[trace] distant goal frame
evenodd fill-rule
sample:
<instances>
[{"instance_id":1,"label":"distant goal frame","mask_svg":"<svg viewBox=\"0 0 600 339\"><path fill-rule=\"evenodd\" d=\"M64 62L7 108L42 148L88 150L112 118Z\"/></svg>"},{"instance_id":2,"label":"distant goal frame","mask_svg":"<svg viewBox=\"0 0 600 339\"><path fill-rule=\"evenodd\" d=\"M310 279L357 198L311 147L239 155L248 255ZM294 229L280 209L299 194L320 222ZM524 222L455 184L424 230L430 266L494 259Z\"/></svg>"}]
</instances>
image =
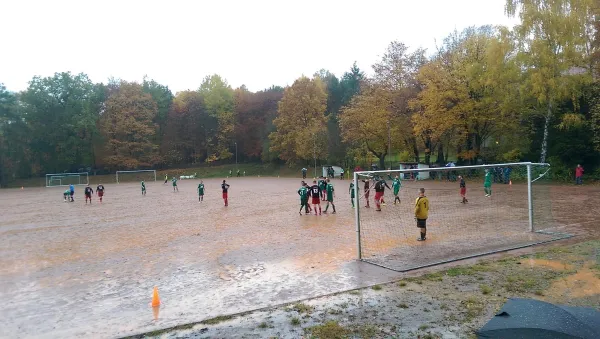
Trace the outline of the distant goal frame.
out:
<instances>
[{"instance_id":1,"label":"distant goal frame","mask_svg":"<svg viewBox=\"0 0 600 339\"><path fill-rule=\"evenodd\" d=\"M47 188L50 187L55 187L68 186L72 184L62 184L62 178L69 177L79 177L78 183L72 185L89 185L89 172L81 172L79 173L56 173L46 174L45 184ZM60 183L56 185L52 185L52 182L58 180ZM85 175L85 182L81 182L81 177Z\"/></svg>"},{"instance_id":2,"label":"distant goal frame","mask_svg":"<svg viewBox=\"0 0 600 339\"><path fill-rule=\"evenodd\" d=\"M154 180L156 183L157 177L156 170L125 170L123 171L116 171L115 175L116 177L116 183L119 184L119 174L128 173L148 173L153 172L154 176Z\"/></svg>"}]
</instances>

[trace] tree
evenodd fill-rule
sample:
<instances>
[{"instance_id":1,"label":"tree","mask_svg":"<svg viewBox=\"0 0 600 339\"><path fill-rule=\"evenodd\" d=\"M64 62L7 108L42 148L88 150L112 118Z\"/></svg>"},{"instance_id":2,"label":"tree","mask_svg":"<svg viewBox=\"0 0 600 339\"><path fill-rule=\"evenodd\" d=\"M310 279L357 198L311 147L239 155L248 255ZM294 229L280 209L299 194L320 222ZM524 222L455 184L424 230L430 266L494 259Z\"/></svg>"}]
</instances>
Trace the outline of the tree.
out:
<instances>
[{"instance_id":1,"label":"tree","mask_svg":"<svg viewBox=\"0 0 600 339\"><path fill-rule=\"evenodd\" d=\"M519 70L512 56L514 49L509 32L502 28L495 30L488 26L477 28L468 28L460 34L456 33L447 37L436 58L420 69L419 80L423 85L423 89L412 103L418 111L413 117L415 134L428 136L432 143L447 143L457 146L459 150L459 158L474 162L481 155L482 147L494 136L504 135L515 129L518 124L520 107L518 97Z\"/></svg>"},{"instance_id":2,"label":"tree","mask_svg":"<svg viewBox=\"0 0 600 339\"><path fill-rule=\"evenodd\" d=\"M343 140L356 147L363 147L379 159L379 164L381 168L385 168L385 158L387 155L390 147L398 147L405 139L406 135L411 133L409 127L409 121L403 116L394 114L392 97L389 91L380 85L370 85L363 88L361 94L357 95L351 100L350 105L343 108L340 117L340 123Z\"/></svg>"},{"instance_id":3,"label":"tree","mask_svg":"<svg viewBox=\"0 0 600 339\"><path fill-rule=\"evenodd\" d=\"M216 74L211 76L206 77L200 87L199 91L203 97L208 115L217 119L217 126L207 124L205 133L207 138L208 154L206 161L209 162L231 158L233 154L231 151L234 146L234 139L235 117L233 91L226 81Z\"/></svg>"},{"instance_id":4,"label":"tree","mask_svg":"<svg viewBox=\"0 0 600 339\"><path fill-rule=\"evenodd\" d=\"M327 99L326 87L318 76L312 79L303 76L294 82L292 86L285 88L283 97L278 106L278 113L274 123L276 130L270 134L271 146L271 151L278 152L280 158L289 164L293 164L299 160L307 160L315 158L322 159L327 156L326 133L326 123L325 114Z\"/></svg>"},{"instance_id":5,"label":"tree","mask_svg":"<svg viewBox=\"0 0 600 339\"><path fill-rule=\"evenodd\" d=\"M144 92L150 94L157 105L158 112L153 122L158 126L158 130L156 134L156 143L161 144L167 123L167 119L174 97L174 96L169 87L158 83L154 80L150 80L145 76L142 84Z\"/></svg>"},{"instance_id":6,"label":"tree","mask_svg":"<svg viewBox=\"0 0 600 339\"><path fill-rule=\"evenodd\" d=\"M108 96L100 123L101 129L106 141L105 149L106 153L105 164L112 169L126 169L147 168L152 166L160 161L158 154L158 145L154 143L157 128L154 121L158 112L157 106L151 95L144 92L141 84L122 81L116 84L110 84L108 91Z\"/></svg>"},{"instance_id":7,"label":"tree","mask_svg":"<svg viewBox=\"0 0 600 339\"><path fill-rule=\"evenodd\" d=\"M185 91L178 92L171 105L166 121L165 132L163 137L161 147L167 163L172 164L193 163L207 159L206 137L204 125L217 125L217 119L207 114L205 107L203 95L196 91Z\"/></svg>"},{"instance_id":8,"label":"tree","mask_svg":"<svg viewBox=\"0 0 600 339\"><path fill-rule=\"evenodd\" d=\"M264 146L268 141L268 134L271 132L270 127L277 112L277 104L281 99L283 95L283 89L279 87L274 87L254 93L250 92L243 86L235 90L234 95L235 99L236 127L235 125L236 139L240 156L248 160L260 160L263 155Z\"/></svg>"},{"instance_id":9,"label":"tree","mask_svg":"<svg viewBox=\"0 0 600 339\"><path fill-rule=\"evenodd\" d=\"M405 116L402 120L411 125L410 117L413 113L409 103L414 98L421 89L420 85L417 79L418 70L426 63L425 49L418 49L409 54L409 48L403 43L396 41L392 41L389 45L380 62L372 66L375 72L374 81L388 91L391 96L391 108L395 116ZM420 162L419 148L417 144L417 137L411 133L403 133L403 143L397 143L398 147L404 146L413 152L416 162ZM429 162L430 139L423 138L426 154L426 162Z\"/></svg>"},{"instance_id":10,"label":"tree","mask_svg":"<svg viewBox=\"0 0 600 339\"><path fill-rule=\"evenodd\" d=\"M522 62L522 66L526 71L524 92L528 93L536 99L536 110L540 112L544 111L543 137L541 142L540 161L545 163L547 155L550 124L555 114L557 104L564 99L577 96L581 90L580 86L581 82L572 78L581 77L572 73L575 68L584 64L583 55L581 51L585 50L585 23L588 19L589 11L593 0L506 0L506 13L510 16L520 15L521 23L515 29L519 39L520 55Z\"/></svg>"},{"instance_id":11,"label":"tree","mask_svg":"<svg viewBox=\"0 0 600 339\"><path fill-rule=\"evenodd\" d=\"M0 187L6 186L9 180L21 175L27 175L31 173L31 168L29 163L27 146L28 142L27 138L28 132L27 127L24 123L22 117L19 113L17 96L13 93L8 91L4 85L0 83Z\"/></svg>"},{"instance_id":12,"label":"tree","mask_svg":"<svg viewBox=\"0 0 600 339\"><path fill-rule=\"evenodd\" d=\"M34 77L31 81L29 87L21 96L23 104L24 119L31 131L30 144L32 155L32 174L39 174L45 172L57 173L67 170L74 171L82 167L88 167L95 163L93 148L93 140L102 102L102 89L92 83L85 74L72 75L71 73L55 73L53 77Z\"/></svg>"}]
</instances>

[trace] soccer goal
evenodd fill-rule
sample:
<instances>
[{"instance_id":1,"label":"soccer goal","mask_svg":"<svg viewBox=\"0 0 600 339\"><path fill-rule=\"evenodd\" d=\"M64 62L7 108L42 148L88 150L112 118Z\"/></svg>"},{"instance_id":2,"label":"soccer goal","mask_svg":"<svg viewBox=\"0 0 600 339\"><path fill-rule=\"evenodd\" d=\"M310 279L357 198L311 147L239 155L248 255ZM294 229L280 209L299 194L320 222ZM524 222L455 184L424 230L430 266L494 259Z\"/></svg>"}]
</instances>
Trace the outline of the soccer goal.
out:
<instances>
[{"instance_id":1,"label":"soccer goal","mask_svg":"<svg viewBox=\"0 0 600 339\"><path fill-rule=\"evenodd\" d=\"M46 174L46 187L62 186L77 185L85 185L89 184L89 179L88 172L83 172L81 173L64 173L50 174Z\"/></svg>"},{"instance_id":2,"label":"soccer goal","mask_svg":"<svg viewBox=\"0 0 600 339\"><path fill-rule=\"evenodd\" d=\"M129 181L156 181L156 170L135 170L133 171L116 171L116 182L119 183Z\"/></svg>"},{"instance_id":3,"label":"soccer goal","mask_svg":"<svg viewBox=\"0 0 600 339\"><path fill-rule=\"evenodd\" d=\"M405 169L382 171L363 171L354 173L355 197L355 216L359 259L370 263L401 272L463 259L564 239L571 236L557 231L559 225L553 212L551 195L561 188L550 185L548 178L550 169L549 164L529 163L506 163L487 165ZM429 199L429 209L426 225L426 240L419 241L421 233L415 217L415 203L421 188L425 189L424 195ZM374 186L379 180L390 186L385 188L380 212L374 199L375 193ZM461 179L466 189L464 200L461 194ZM399 185L394 180L401 182L396 199L394 188Z\"/></svg>"}]
</instances>

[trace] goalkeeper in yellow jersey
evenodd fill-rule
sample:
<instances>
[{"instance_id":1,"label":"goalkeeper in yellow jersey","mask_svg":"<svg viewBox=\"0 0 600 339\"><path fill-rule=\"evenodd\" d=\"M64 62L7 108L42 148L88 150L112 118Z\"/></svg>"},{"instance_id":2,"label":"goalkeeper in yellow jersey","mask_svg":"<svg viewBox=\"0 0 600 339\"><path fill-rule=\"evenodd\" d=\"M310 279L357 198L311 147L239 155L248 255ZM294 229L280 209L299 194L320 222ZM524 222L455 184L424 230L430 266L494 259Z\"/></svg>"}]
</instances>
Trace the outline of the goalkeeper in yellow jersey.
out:
<instances>
[{"instance_id":1,"label":"goalkeeper in yellow jersey","mask_svg":"<svg viewBox=\"0 0 600 339\"><path fill-rule=\"evenodd\" d=\"M425 188L420 188L419 192L419 196L416 200L415 205L415 218L417 222L417 226L420 230L420 238L416 239L419 241L423 241L426 240L426 223L428 216L429 207L429 203L428 199L425 195Z\"/></svg>"}]
</instances>

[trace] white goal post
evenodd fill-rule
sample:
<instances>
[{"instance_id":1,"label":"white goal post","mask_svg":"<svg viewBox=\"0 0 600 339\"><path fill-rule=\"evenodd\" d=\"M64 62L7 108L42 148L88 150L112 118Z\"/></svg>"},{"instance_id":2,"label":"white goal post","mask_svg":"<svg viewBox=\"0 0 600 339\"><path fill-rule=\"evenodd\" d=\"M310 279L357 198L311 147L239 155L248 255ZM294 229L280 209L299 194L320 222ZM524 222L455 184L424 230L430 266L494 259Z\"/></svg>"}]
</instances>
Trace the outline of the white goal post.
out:
<instances>
[{"instance_id":1,"label":"white goal post","mask_svg":"<svg viewBox=\"0 0 600 339\"><path fill-rule=\"evenodd\" d=\"M156 170L135 170L131 171L116 171L116 182L117 184L120 183L119 179L119 175L122 174L128 174L142 173L146 173L150 174L150 178L154 177L153 178L153 180L156 181Z\"/></svg>"},{"instance_id":2,"label":"white goal post","mask_svg":"<svg viewBox=\"0 0 600 339\"><path fill-rule=\"evenodd\" d=\"M88 172L82 172L80 173L64 173L46 174L46 187L64 186L75 185L89 185L89 177Z\"/></svg>"}]
</instances>

